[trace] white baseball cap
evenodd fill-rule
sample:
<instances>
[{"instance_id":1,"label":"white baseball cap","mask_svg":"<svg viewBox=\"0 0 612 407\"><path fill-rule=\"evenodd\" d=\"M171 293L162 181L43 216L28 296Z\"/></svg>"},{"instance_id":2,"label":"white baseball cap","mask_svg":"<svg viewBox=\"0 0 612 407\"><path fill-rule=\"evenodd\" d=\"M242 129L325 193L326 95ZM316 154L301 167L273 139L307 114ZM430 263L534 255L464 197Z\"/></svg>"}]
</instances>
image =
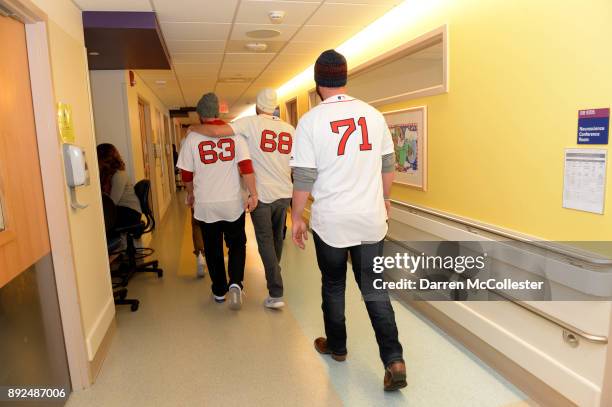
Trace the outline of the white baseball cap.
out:
<instances>
[{"instance_id":1,"label":"white baseball cap","mask_svg":"<svg viewBox=\"0 0 612 407\"><path fill-rule=\"evenodd\" d=\"M258 94L256 100L256 105L261 111L272 114L277 106L277 95L275 90L270 88L263 88Z\"/></svg>"}]
</instances>

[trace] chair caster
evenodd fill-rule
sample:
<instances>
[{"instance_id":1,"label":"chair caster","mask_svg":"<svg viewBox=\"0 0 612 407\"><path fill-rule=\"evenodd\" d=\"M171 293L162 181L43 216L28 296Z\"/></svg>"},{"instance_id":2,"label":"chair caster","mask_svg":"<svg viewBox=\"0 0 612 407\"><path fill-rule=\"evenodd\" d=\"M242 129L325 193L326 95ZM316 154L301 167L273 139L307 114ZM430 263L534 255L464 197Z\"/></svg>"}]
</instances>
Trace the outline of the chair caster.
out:
<instances>
[{"instance_id":1,"label":"chair caster","mask_svg":"<svg viewBox=\"0 0 612 407\"><path fill-rule=\"evenodd\" d=\"M163 271L162 269L158 269L157 272L157 274L158 278L164 277L163 276Z\"/></svg>"},{"instance_id":2,"label":"chair caster","mask_svg":"<svg viewBox=\"0 0 612 407\"><path fill-rule=\"evenodd\" d=\"M139 306L139 301L137 300L133 303L132 303L130 307L131 311L132 312L136 312L138 310Z\"/></svg>"}]
</instances>

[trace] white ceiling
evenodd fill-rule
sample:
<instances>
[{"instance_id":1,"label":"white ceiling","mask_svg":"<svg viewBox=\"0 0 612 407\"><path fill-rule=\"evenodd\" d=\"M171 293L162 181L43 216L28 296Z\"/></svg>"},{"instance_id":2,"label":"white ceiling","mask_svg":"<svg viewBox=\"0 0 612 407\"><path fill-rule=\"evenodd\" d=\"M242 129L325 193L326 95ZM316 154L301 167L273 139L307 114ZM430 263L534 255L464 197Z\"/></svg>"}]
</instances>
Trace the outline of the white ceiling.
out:
<instances>
[{"instance_id":1,"label":"white ceiling","mask_svg":"<svg viewBox=\"0 0 612 407\"><path fill-rule=\"evenodd\" d=\"M256 93L263 87L278 87L313 63L321 51L338 46L403 0L74 0L84 11L156 11L172 61L173 71L147 70L137 72L169 108L195 105L202 94L214 90L222 100L229 104L231 118L253 103ZM270 39L254 39L247 36L248 31L270 29L280 31L280 35ZM261 53L250 52L243 46L248 42L266 42L269 49ZM270 11L285 11L285 16L282 24L272 24L268 16ZM227 83L241 79L244 83Z\"/></svg>"}]
</instances>

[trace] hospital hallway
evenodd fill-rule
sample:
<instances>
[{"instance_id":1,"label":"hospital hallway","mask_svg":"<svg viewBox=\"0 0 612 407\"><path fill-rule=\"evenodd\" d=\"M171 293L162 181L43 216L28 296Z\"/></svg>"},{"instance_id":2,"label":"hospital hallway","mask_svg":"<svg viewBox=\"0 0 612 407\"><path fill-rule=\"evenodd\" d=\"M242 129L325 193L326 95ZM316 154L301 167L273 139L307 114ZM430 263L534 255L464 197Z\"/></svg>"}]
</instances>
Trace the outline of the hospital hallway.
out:
<instances>
[{"instance_id":1,"label":"hospital hallway","mask_svg":"<svg viewBox=\"0 0 612 407\"><path fill-rule=\"evenodd\" d=\"M303 253L286 238L282 263L286 305L281 311L265 309L262 304L266 294L265 279L250 218L247 214L247 259L243 308L239 311L231 311L227 304L215 304L210 293L210 276L196 280L192 249L189 213L182 201L184 196L180 193L170 206L168 214L154 234L152 245L165 273L161 279L150 273L140 273L130 283L130 296L141 299L140 309L132 314L127 306L117 306L116 319L117 329L98 378L91 388L71 394L67 407L122 406L201 406L205 405L244 406L367 406L384 405L435 406L527 406L526 396L454 341L399 302L392 301L407 365L408 386L404 391L388 393L382 390L383 369L372 329L352 274L347 275L346 312L349 354L346 362L339 363L318 354L313 347L313 340L324 333L320 302L320 276L311 239Z\"/></svg>"}]
</instances>

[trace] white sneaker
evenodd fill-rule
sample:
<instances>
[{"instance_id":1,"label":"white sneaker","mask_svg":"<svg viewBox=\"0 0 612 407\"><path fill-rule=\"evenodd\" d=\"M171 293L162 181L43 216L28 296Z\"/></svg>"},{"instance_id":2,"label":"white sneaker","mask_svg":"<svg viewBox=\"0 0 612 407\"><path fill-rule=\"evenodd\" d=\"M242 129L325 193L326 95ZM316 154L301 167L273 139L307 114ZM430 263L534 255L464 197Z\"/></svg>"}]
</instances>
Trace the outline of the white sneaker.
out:
<instances>
[{"instance_id":1,"label":"white sneaker","mask_svg":"<svg viewBox=\"0 0 612 407\"><path fill-rule=\"evenodd\" d=\"M205 276L205 272L206 264L204 256L200 253L199 253L196 259L197 265L197 270L196 274L197 278L204 278Z\"/></svg>"},{"instance_id":2,"label":"white sneaker","mask_svg":"<svg viewBox=\"0 0 612 407\"><path fill-rule=\"evenodd\" d=\"M217 296L213 294L213 297L215 302L220 304L225 302L225 296Z\"/></svg>"},{"instance_id":3,"label":"white sneaker","mask_svg":"<svg viewBox=\"0 0 612 407\"><path fill-rule=\"evenodd\" d=\"M229 305L230 309L237 310L241 309L242 303L242 290L239 285L235 284L232 284L229 288Z\"/></svg>"},{"instance_id":4,"label":"white sneaker","mask_svg":"<svg viewBox=\"0 0 612 407\"><path fill-rule=\"evenodd\" d=\"M279 309L285 306L285 304L281 297L277 298L269 296L265 299L264 304L265 308L275 309Z\"/></svg>"}]
</instances>

